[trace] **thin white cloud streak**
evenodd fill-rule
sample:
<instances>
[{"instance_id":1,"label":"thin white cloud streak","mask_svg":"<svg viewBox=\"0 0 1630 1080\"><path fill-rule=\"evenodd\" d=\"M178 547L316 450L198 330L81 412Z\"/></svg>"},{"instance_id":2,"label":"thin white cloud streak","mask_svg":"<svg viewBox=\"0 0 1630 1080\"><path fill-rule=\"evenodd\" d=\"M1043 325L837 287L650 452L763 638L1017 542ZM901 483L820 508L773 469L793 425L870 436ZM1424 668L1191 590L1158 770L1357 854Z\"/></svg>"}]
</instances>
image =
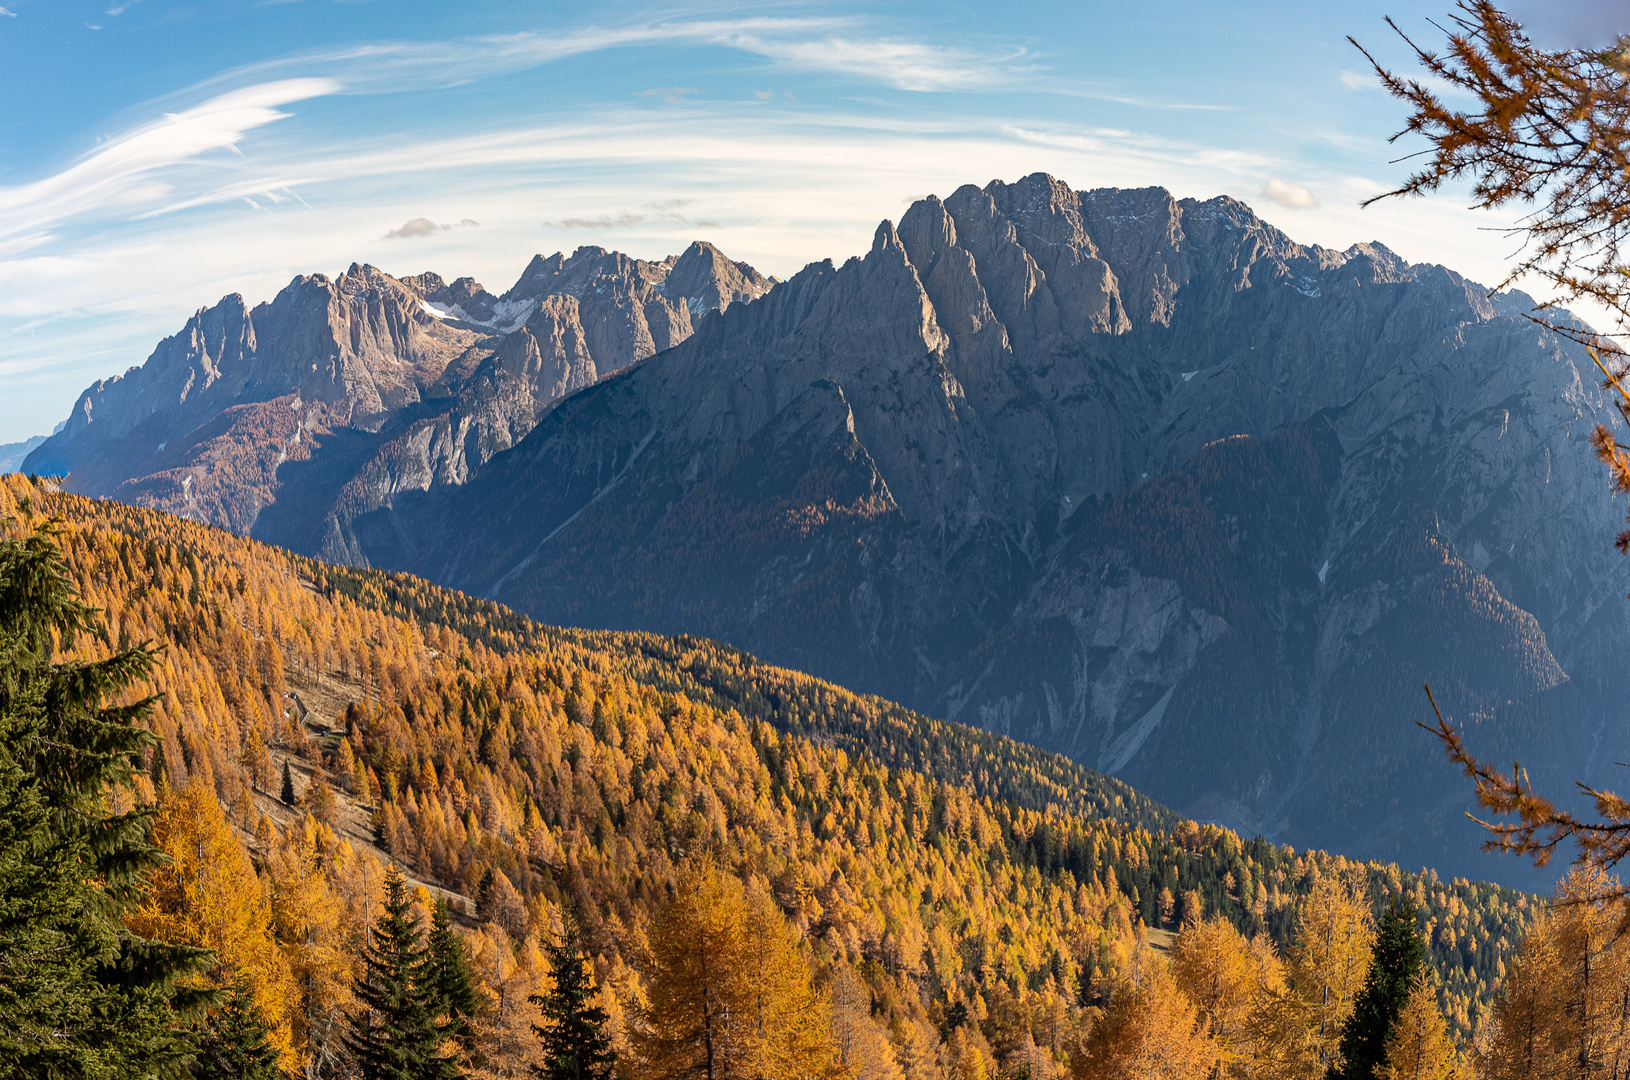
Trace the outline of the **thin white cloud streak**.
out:
<instances>
[{"instance_id":1,"label":"thin white cloud streak","mask_svg":"<svg viewBox=\"0 0 1630 1080\"><path fill-rule=\"evenodd\" d=\"M101 211L122 209L138 203L148 203L169 193L175 180L162 178L177 167L215 151L234 150L249 131L288 116L278 108L296 101L336 92L341 85L330 79L303 78L263 84L222 94L193 108L141 126L101 146L65 170L31 183L0 187L0 259L40 244L63 222Z\"/></svg>"},{"instance_id":2,"label":"thin white cloud streak","mask_svg":"<svg viewBox=\"0 0 1630 1080\"><path fill-rule=\"evenodd\" d=\"M731 20L678 20L548 33L528 33L434 42L374 42L298 53L227 72L210 83L251 81L282 72L342 72L349 92L385 93L432 86L454 86L601 51L661 44L721 46L757 55L788 68L848 75L904 90L925 91L990 88L1036 72L1034 62L1023 50L1011 48L989 53L897 39L862 36L856 20L844 18L785 18L761 17Z\"/></svg>"},{"instance_id":3,"label":"thin white cloud streak","mask_svg":"<svg viewBox=\"0 0 1630 1080\"><path fill-rule=\"evenodd\" d=\"M1009 85L1016 79L1034 74L1035 65L1022 49L991 58L967 50L891 39L855 39L832 36L810 41L789 41L760 38L749 33L725 38L724 43L800 69L844 74L883 82L898 89L922 92L986 89Z\"/></svg>"}]
</instances>

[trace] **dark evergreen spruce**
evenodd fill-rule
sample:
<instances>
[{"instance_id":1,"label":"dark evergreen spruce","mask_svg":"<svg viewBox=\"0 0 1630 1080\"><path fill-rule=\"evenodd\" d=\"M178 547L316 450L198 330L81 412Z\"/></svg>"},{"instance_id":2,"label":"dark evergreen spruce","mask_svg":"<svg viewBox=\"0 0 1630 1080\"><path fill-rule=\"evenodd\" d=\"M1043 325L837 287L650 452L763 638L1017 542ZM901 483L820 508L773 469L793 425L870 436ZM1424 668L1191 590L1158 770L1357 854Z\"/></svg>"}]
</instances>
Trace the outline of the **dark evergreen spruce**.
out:
<instances>
[{"instance_id":1,"label":"dark evergreen spruce","mask_svg":"<svg viewBox=\"0 0 1630 1080\"><path fill-rule=\"evenodd\" d=\"M438 900L433 906L424 984L432 1002L432 1011L439 1019L442 1036L446 1039L461 1039L468 1033L470 1020L477 1007L472 975L462 941L452 927L446 900Z\"/></svg>"},{"instance_id":2,"label":"dark evergreen spruce","mask_svg":"<svg viewBox=\"0 0 1630 1080\"><path fill-rule=\"evenodd\" d=\"M231 986L227 997L218 1009L210 1013L200 1027L197 1056L191 1070L192 1080L279 1080L282 1074L278 1067L279 1053L268 1043L269 1026L255 1004L247 982L240 976Z\"/></svg>"},{"instance_id":3,"label":"dark evergreen spruce","mask_svg":"<svg viewBox=\"0 0 1630 1080\"><path fill-rule=\"evenodd\" d=\"M284 805L292 807L297 802L289 762L285 758L282 771L280 800Z\"/></svg>"},{"instance_id":4,"label":"dark evergreen spruce","mask_svg":"<svg viewBox=\"0 0 1630 1080\"><path fill-rule=\"evenodd\" d=\"M373 926L371 943L364 950L365 974L356 982L355 993L362 1008L349 1015L350 1031L346 1040L364 1080L451 1080L461 1075L456 1062L440 1053L445 1036L438 1022L439 998L429 983L429 951L422 932L411 911L411 904L403 877L393 865L387 874L384 910Z\"/></svg>"},{"instance_id":5,"label":"dark evergreen spruce","mask_svg":"<svg viewBox=\"0 0 1630 1080\"><path fill-rule=\"evenodd\" d=\"M192 1042L177 1019L214 1001L212 992L179 989L177 979L202 970L211 954L134 937L122 926L121 915L138 894L141 876L162 858L146 839L150 808L115 813L104 795L111 785L128 783L154 738L136 724L150 709L151 699L117 707L104 704L146 677L157 654L145 646L125 648L103 661L52 663L55 632L65 649L83 634L96 634L95 611L80 601L57 548L61 534L53 522L20 539L0 540L0 1075L37 1077L144 1076L180 1071L193 1054Z\"/></svg>"},{"instance_id":6,"label":"dark evergreen spruce","mask_svg":"<svg viewBox=\"0 0 1630 1080\"><path fill-rule=\"evenodd\" d=\"M1424 946L1418 928L1418 912L1413 902L1394 897L1383 915L1373 950L1369 974L1355 1004L1355 1010L1343 1030L1340 1046L1342 1065L1329 1071L1332 1080L1373 1080L1386 1055L1386 1044L1391 1025L1406 1001L1424 958Z\"/></svg>"},{"instance_id":7,"label":"dark evergreen spruce","mask_svg":"<svg viewBox=\"0 0 1630 1080\"><path fill-rule=\"evenodd\" d=\"M615 1066L615 1057L605 1031L608 1018L604 1010L590 1002L595 990L592 979L586 969L575 924L569 922L560 942L547 946L554 985L553 992L533 996L528 1000L541 1008L544 1023L533 1028L541 1043L539 1062L532 1066L533 1074L545 1080L610 1080Z\"/></svg>"}]
</instances>

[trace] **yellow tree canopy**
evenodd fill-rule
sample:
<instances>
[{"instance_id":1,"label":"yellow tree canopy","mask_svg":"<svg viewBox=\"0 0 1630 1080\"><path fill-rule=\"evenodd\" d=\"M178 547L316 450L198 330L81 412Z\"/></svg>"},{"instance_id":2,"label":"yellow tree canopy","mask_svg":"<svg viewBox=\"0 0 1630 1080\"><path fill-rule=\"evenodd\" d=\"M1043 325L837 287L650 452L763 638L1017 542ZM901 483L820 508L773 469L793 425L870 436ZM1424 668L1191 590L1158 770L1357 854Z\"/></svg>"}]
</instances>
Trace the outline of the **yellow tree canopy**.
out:
<instances>
[{"instance_id":1,"label":"yellow tree canopy","mask_svg":"<svg viewBox=\"0 0 1630 1080\"><path fill-rule=\"evenodd\" d=\"M1089 1037L1083 1051L1072 1062L1072 1073L1079 1080L1204 1080L1221 1060L1217 1044L1206 1031L1196 1008L1179 986L1167 961L1147 946L1139 950L1129 976L1114 992L1106 1012Z\"/></svg>"},{"instance_id":2,"label":"yellow tree canopy","mask_svg":"<svg viewBox=\"0 0 1630 1080\"><path fill-rule=\"evenodd\" d=\"M142 902L125 920L132 932L148 938L212 949L218 958L215 979L225 986L235 974L248 979L256 1005L271 1029L267 1040L280 1052L286 1065L294 1064L292 1023L296 992L288 965L274 938L271 909L244 846L230 828L211 784L195 781L180 790L162 788L158 810L153 819L153 842L171 860L150 875Z\"/></svg>"},{"instance_id":3,"label":"yellow tree canopy","mask_svg":"<svg viewBox=\"0 0 1630 1080\"><path fill-rule=\"evenodd\" d=\"M1378 1080L1450 1080L1460 1074L1460 1060L1444 1019L1437 1006L1436 993L1428 974L1423 970L1417 974L1409 996L1393 1023L1388 1037L1385 1063L1376 1071Z\"/></svg>"},{"instance_id":4,"label":"yellow tree canopy","mask_svg":"<svg viewBox=\"0 0 1630 1080\"><path fill-rule=\"evenodd\" d=\"M761 881L746 889L739 879L720 870L710 857L702 857L682 872L674 894L650 925L647 1000L632 1040L638 1072L651 1078L692 1075L712 1080L787 1080L821 1074L829 1061L827 1000L811 987L808 963L791 928Z\"/></svg>"},{"instance_id":5,"label":"yellow tree canopy","mask_svg":"<svg viewBox=\"0 0 1630 1080\"><path fill-rule=\"evenodd\" d=\"M1272 1080L1310 1080L1322 1076L1340 1060L1339 1045L1343 1027L1354 1010L1356 998L1368 974L1375 931L1372 915L1359 889L1358 881L1333 873L1317 879L1298 907L1297 936L1287 964L1288 989L1269 1000L1257 1018L1255 1034L1262 1074Z\"/></svg>"},{"instance_id":6,"label":"yellow tree canopy","mask_svg":"<svg viewBox=\"0 0 1630 1080\"><path fill-rule=\"evenodd\" d=\"M1201 923L1189 923L1174 943L1172 957L1176 982L1198 1007L1201 1023L1216 1043L1224 1065L1232 1071L1246 1066L1253 1057L1253 1018L1272 996L1283 990L1282 966L1268 941L1255 948L1226 920L1216 916Z\"/></svg>"}]
</instances>

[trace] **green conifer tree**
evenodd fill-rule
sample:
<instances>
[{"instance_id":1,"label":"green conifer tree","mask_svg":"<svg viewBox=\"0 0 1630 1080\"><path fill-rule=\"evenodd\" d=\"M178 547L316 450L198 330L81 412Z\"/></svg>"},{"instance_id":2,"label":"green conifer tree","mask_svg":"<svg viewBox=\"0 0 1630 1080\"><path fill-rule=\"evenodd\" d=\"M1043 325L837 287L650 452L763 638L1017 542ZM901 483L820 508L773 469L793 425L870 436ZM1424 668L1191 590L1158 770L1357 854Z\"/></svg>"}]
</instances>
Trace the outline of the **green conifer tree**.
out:
<instances>
[{"instance_id":1,"label":"green conifer tree","mask_svg":"<svg viewBox=\"0 0 1630 1080\"><path fill-rule=\"evenodd\" d=\"M202 970L211 954L139 938L122 927L121 914L137 896L143 874L163 858L146 838L150 807L119 813L110 805L109 788L129 781L154 737L136 724L151 708L151 699L117 707L105 704L145 677L156 656L147 646L128 647L101 661L53 662L54 651L96 631L95 611L80 601L60 556L56 523L48 523L20 539L0 540L0 1074L35 1077L148 1076L181 1068L192 1055L192 1043L176 1019L213 1001L213 993L180 989L179 978Z\"/></svg>"},{"instance_id":2,"label":"green conifer tree","mask_svg":"<svg viewBox=\"0 0 1630 1080\"><path fill-rule=\"evenodd\" d=\"M247 980L240 976L231 985L228 994L219 1008L208 1015L200 1027L197 1056L191 1070L192 1080L279 1080L282 1074L278 1067L279 1053L267 1041L270 1028L256 1006Z\"/></svg>"},{"instance_id":3,"label":"green conifer tree","mask_svg":"<svg viewBox=\"0 0 1630 1080\"><path fill-rule=\"evenodd\" d=\"M1424 959L1424 946L1418 928L1418 914L1414 903L1395 897L1383 914L1372 952L1372 960L1364 986L1356 1000L1354 1012L1343 1028L1340 1046L1341 1063L1330 1071L1331 1080L1374 1080L1377 1070L1386 1060L1387 1041L1393 1022L1407 1001Z\"/></svg>"},{"instance_id":4,"label":"green conifer tree","mask_svg":"<svg viewBox=\"0 0 1630 1080\"><path fill-rule=\"evenodd\" d=\"M575 924L569 921L561 941L547 946L554 987L548 994L532 995L529 1002L540 1007L545 1022L532 1028L541 1041L540 1061L532 1065L533 1074L543 1080L609 1080L615 1068L615 1057L605 1030L608 1018L604 1010L591 1002L595 988L582 954Z\"/></svg>"},{"instance_id":5,"label":"green conifer tree","mask_svg":"<svg viewBox=\"0 0 1630 1080\"><path fill-rule=\"evenodd\" d=\"M282 770L280 800L284 805L292 807L297 803L289 761L285 759Z\"/></svg>"},{"instance_id":6,"label":"green conifer tree","mask_svg":"<svg viewBox=\"0 0 1630 1080\"><path fill-rule=\"evenodd\" d=\"M364 1080L451 1080L461 1075L456 1062L440 1054L445 1035L437 1021L438 994L429 977L429 952L423 932L411 913L412 904L400 872L393 865L387 874L384 910L374 925L371 942L363 952L365 972L355 985L355 994L363 1008L349 1016L350 1033L345 1038Z\"/></svg>"},{"instance_id":7,"label":"green conifer tree","mask_svg":"<svg viewBox=\"0 0 1630 1080\"><path fill-rule=\"evenodd\" d=\"M466 1035L477 1005L472 974L462 941L451 925L449 908L445 900L437 900L433 906L431 928L428 937L424 985L432 1000L432 1014L438 1018L442 1037L446 1039L460 1039Z\"/></svg>"}]
</instances>

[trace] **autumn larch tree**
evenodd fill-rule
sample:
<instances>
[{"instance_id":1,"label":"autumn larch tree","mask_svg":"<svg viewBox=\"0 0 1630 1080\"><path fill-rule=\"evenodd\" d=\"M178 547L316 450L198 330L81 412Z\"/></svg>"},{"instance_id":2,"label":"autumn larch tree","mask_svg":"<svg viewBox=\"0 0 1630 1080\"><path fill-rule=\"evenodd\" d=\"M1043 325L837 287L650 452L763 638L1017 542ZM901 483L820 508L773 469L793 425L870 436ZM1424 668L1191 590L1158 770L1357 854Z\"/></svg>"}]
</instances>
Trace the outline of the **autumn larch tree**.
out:
<instances>
[{"instance_id":1,"label":"autumn larch tree","mask_svg":"<svg viewBox=\"0 0 1630 1080\"><path fill-rule=\"evenodd\" d=\"M1076 1080L1199 1080L1211 1074L1220 1057L1216 1043L1209 1035L1194 1005L1178 985L1165 958L1146 946L1140 946L1131 970L1113 989L1107 1009L1079 1053L1071 1061L1071 1071Z\"/></svg>"},{"instance_id":2,"label":"autumn larch tree","mask_svg":"<svg viewBox=\"0 0 1630 1080\"><path fill-rule=\"evenodd\" d=\"M864 1077L868 1080L901 1080L901 1072L892 1049L883 1031L871 1015L872 993L865 980L848 964L839 964L832 972L829 987L831 1003L831 1040L834 1071L842 1077ZM764 1074L779 1077L787 1074L777 1071Z\"/></svg>"},{"instance_id":3,"label":"autumn larch tree","mask_svg":"<svg viewBox=\"0 0 1630 1080\"><path fill-rule=\"evenodd\" d=\"M633 1038L638 1071L653 1078L691 1074L705 1080L766 1079L783 1080L820 1073L830 1052L825 1040L825 1001L810 989L807 965L783 916L762 893L750 901L741 881L704 856L687 868L649 930L650 964L647 1001Z\"/></svg>"},{"instance_id":4,"label":"autumn larch tree","mask_svg":"<svg viewBox=\"0 0 1630 1080\"><path fill-rule=\"evenodd\" d=\"M1283 992L1283 967L1269 945L1258 954L1229 921L1217 915L1207 921L1187 923L1172 947L1173 971L1179 985L1197 1006L1202 1026L1217 1044L1220 1066L1231 1075L1247 1073L1254 1057L1253 1019L1273 996Z\"/></svg>"},{"instance_id":5,"label":"autumn larch tree","mask_svg":"<svg viewBox=\"0 0 1630 1080\"><path fill-rule=\"evenodd\" d=\"M311 779L301 803L305 810L321 823L332 825L337 822L337 802L324 772L320 765L315 767Z\"/></svg>"},{"instance_id":6,"label":"autumn larch tree","mask_svg":"<svg viewBox=\"0 0 1630 1080\"><path fill-rule=\"evenodd\" d=\"M1374 935L1372 916L1354 881L1331 875L1318 879L1298 906L1296 939L1287 959L1288 989L1268 1000L1255 1021L1255 1039L1263 1075L1280 1079L1318 1077L1341 1064L1340 1037L1367 977Z\"/></svg>"},{"instance_id":7,"label":"autumn larch tree","mask_svg":"<svg viewBox=\"0 0 1630 1080\"><path fill-rule=\"evenodd\" d=\"M271 911L247 851L232 830L211 785L195 778L183 790L163 789L151 827L151 838L167 859L148 874L139 902L125 915L125 924L140 935L172 943L210 949L213 958L205 977L210 984L222 988L243 984L266 1027L271 1046L283 1056L283 1065L292 1070L295 1064L291 1025L297 992L288 965L273 935Z\"/></svg>"},{"instance_id":8,"label":"autumn larch tree","mask_svg":"<svg viewBox=\"0 0 1630 1080\"><path fill-rule=\"evenodd\" d=\"M1437 1005L1436 994L1429 973L1422 968L1416 972L1386 1040L1384 1061L1374 1070L1378 1080L1452 1080L1459 1072L1460 1058Z\"/></svg>"},{"instance_id":9,"label":"autumn larch tree","mask_svg":"<svg viewBox=\"0 0 1630 1080\"><path fill-rule=\"evenodd\" d=\"M1482 1080L1532 1080L1539 1077L1622 1076L1630 1056L1630 1033L1625 1003L1630 1002L1630 936L1623 935L1619 907L1611 898L1619 888L1598 866L1575 867L1558 887L1555 904L1523 940L1510 968L1502 997L1493 1006L1487 1037L1479 1039L1471 1054Z\"/></svg>"}]
</instances>

